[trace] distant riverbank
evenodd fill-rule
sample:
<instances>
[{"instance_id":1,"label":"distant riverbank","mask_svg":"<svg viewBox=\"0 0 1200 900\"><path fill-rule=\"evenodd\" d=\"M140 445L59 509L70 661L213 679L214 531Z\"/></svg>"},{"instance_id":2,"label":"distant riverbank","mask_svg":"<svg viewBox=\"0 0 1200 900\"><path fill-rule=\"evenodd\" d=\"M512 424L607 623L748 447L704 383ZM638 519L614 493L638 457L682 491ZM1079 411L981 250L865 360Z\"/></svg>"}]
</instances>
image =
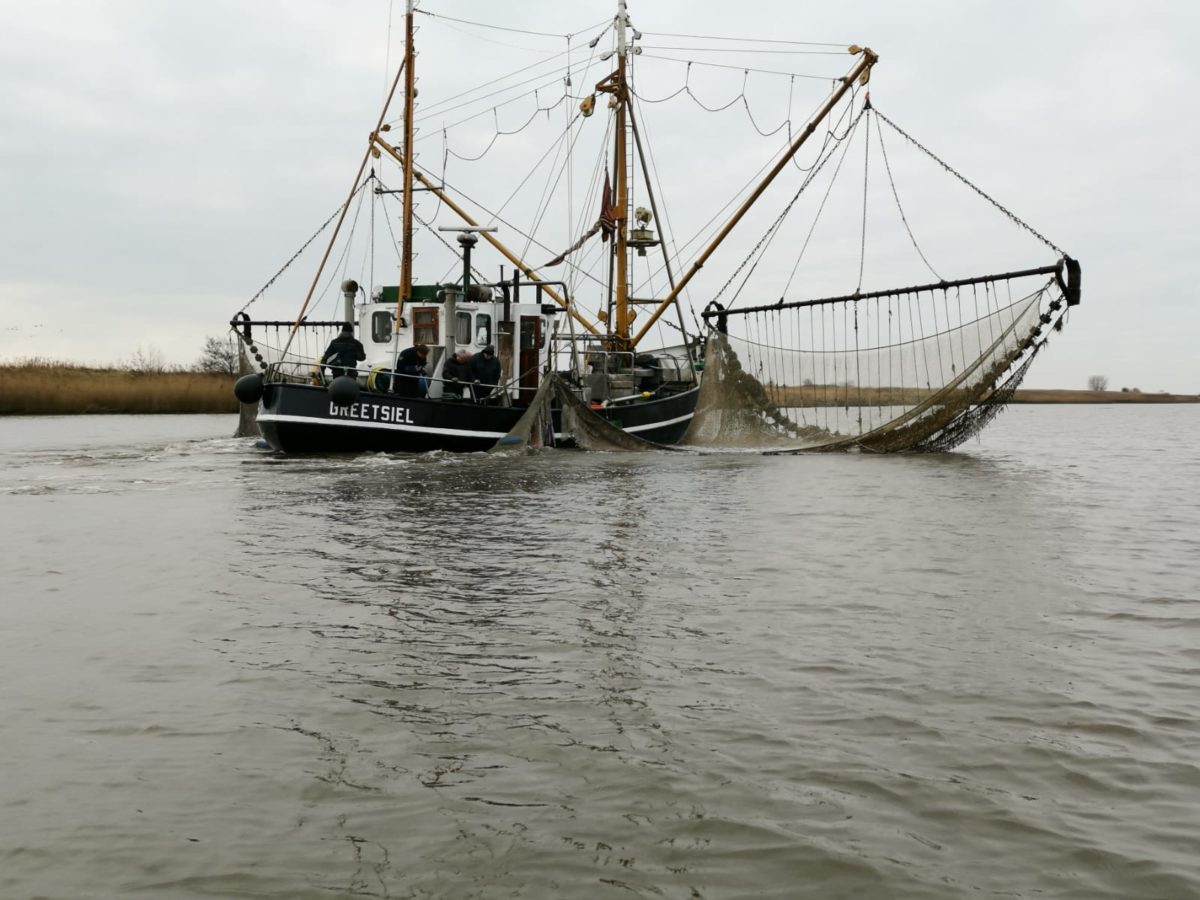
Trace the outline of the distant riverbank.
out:
<instances>
[{"instance_id":1,"label":"distant riverbank","mask_svg":"<svg viewBox=\"0 0 1200 900\"><path fill-rule=\"evenodd\" d=\"M1147 404L1176 403L1200 403L1200 395L1185 395L1165 393L1146 393L1138 391L1113 391L1034 389L1018 389L1011 403L1042 404L1089 404L1124 403Z\"/></svg>"},{"instance_id":2,"label":"distant riverbank","mask_svg":"<svg viewBox=\"0 0 1200 900\"><path fill-rule=\"evenodd\" d=\"M143 414L238 413L239 406L231 391L235 376L192 371L147 372L116 368L93 368L40 361L0 365L0 415ZM1012 404L1200 403L1200 395L1109 391L1030 389L1016 391ZM922 399L914 389L858 389L853 387L812 385L801 388L775 388L791 393L790 402L799 405L824 405L894 403L914 403Z\"/></svg>"},{"instance_id":3,"label":"distant riverbank","mask_svg":"<svg viewBox=\"0 0 1200 900\"><path fill-rule=\"evenodd\" d=\"M39 361L0 365L0 415L134 414L237 413L238 404L232 393L234 376L192 371L150 372L111 368L94 368Z\"/></svg>"}]
</instances>

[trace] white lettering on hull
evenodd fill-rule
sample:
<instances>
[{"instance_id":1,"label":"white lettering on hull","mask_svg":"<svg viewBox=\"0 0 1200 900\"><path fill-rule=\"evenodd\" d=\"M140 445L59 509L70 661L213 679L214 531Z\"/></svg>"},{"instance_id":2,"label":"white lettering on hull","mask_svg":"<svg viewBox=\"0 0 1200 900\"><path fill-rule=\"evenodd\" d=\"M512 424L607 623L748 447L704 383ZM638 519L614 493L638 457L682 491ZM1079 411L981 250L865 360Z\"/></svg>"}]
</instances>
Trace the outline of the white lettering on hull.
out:
<instances>
[{"instance_id":1,"label":"white lettering on hull","mask_svg":"<svg viewBox=\"0 0 1200 900\"><path fill-rule=\"evenodd\" d=\"M371 422L378 422L413 425L412 409L369 403L357 403L346 406L340 406L330 403L329 415L336 418L361 420Z\"/></svg>"}]
</instances>

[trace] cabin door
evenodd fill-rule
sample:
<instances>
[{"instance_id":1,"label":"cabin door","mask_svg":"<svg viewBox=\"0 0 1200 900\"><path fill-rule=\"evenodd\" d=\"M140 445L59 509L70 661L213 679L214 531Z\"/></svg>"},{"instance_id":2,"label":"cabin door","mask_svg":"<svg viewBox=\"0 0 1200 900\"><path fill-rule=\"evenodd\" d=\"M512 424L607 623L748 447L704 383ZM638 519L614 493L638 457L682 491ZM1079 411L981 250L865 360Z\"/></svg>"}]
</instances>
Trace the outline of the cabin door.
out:
<instances>
[{"instance_id":1,"label":"cabin door","mask_svg":"<svg viewBox=\"0 0 1200 900\"><path fill-rule=\"evenodd\" d=\"M518 368L520 375L520 402L526 404L531 403L539 385L540 368L539 359L541 344L541 318L537 316L522 316L520 321Z\"/></svg>"}]
</instances>

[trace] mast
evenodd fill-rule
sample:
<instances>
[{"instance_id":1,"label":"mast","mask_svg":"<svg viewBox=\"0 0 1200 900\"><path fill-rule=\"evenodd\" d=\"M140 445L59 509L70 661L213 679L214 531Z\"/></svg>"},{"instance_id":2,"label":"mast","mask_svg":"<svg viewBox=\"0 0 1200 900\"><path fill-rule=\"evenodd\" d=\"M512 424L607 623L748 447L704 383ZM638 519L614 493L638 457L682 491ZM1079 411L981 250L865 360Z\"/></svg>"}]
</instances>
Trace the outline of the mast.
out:
<instances>
[{"instance_id":1,"label":"mast","mask_svg":"<svg viewBox=\"0 0 1200 900\"><path fill-rule=\"evenodd\" d=\"M618 12L614 22L617 41L617 69L595 85L597 92L613 94L611 106L615 108L614 165L616 179L612 214L615 230L613 246L613 257L615 261L612 308L614 313L609 323L609 334L614 350L631 350L630 332L631 318L628 291L628 238L626 225L628 217L628 161L627 106L629 95L627 84L627 58L630 48L626 35L628 17L624 0L618 0Z\"/></svg>"},{"instance_id":2,"label":"mast","mask_svg":"<svg viewBox=\"0 0 1200 900\"><path fill-rule=\"evenodd\" d=\"M413 37L414 0L407 0L405 24L405 54L403 66L405 73L405 90L403 156L403 208L400 282L396 318L399 323L404 302L411 299L412 291L413 179L413 117L415 94L414 58Z\"/></svg>"},{"instance_id":3,"label":"mast","mask_svg":"<svg viewBox=\"0 0 1200 900\"><path fill-rule=\"evenodd\" d=\"M617 102L615 128L616 136L615 166L617 171L614 251L616 255L616 278L614 350L630 350L629 337L630 322L628 296L628 254L626 225L628 214L626 107L628 96L626 81L626 27L627 21L626 0L618 0L616 27L618 60L614 93Z\"/></svg>"}]
</instances>

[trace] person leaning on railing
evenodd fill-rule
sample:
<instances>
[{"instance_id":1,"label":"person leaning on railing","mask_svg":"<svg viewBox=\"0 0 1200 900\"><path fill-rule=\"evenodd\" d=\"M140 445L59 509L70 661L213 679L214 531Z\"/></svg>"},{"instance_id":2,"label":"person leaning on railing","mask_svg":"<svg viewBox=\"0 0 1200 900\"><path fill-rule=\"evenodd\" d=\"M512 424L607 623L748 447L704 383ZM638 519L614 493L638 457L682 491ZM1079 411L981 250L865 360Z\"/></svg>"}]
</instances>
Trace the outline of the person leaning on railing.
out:
<instances>
[{"instance_id":1,"label":"person leaning on railing","mask_svg":"<svg viewBox=\"0 0 1200 900\"><path fill-rule=\"evenodd\" d=\"M452 357L446 361L443 367L442 376L444 383L444 395L453 395L461 397L470 390L470 384L473 380L470 364L470 355L466 349L458 349Z\"/></svg>"},{"instance_id":2,"label":"person leaning on railing","mask_svg":"<svg viewBox=\"0 0 1200 900\"><path fill-rule=\"evenodd\" d=\"M486 345L481 352L472 356L469 363L471 379L474 385L475 397L477 401L486 401L499 383L501 376L501 368L499 360L495 358L495 348L491 345Z\"/></svg>"},{"instance_id":3,"label":"person leaning on railing","mask_svg":"<svg viewBox=\"0 0 1200 900\"><path fill-rule=\"evenodd\" d=\"M425 366L429 351L427 345L419 343L399 353L396 368L397 375L395 387L395 394L406 397L423 397L427 391L428 383Z\"/></svg>"}]
</instances>

